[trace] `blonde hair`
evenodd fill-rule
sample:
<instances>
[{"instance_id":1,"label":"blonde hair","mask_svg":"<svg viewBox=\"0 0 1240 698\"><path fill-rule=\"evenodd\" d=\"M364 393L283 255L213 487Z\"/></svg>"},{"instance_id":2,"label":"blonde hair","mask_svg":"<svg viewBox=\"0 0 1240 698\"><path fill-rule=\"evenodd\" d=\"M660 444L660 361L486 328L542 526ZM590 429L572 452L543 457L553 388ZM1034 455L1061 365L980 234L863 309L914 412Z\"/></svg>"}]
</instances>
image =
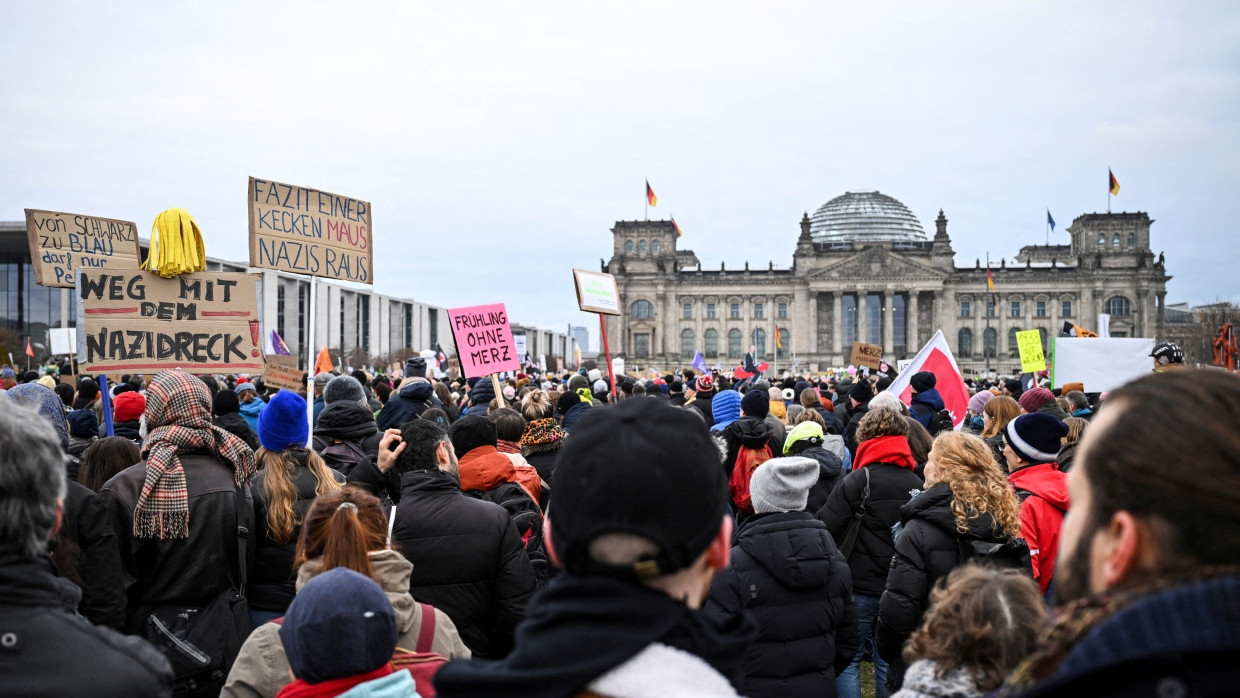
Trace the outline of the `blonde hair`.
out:
<instances>
[{"instance_id":1,"label":"blonde hair","mask_svg":"<svg viewBox=\"0 0 1240 698\"><path fill-rule=\"evenodd\" d=\"M1020 534L1020 503L1013 488L995 461L989 447L981 438L964 432L946 431L935 437L932 453L936 480L947 483L954 497L951 506L958 531L965 534L969 528L969 521L987 513L994 519L997 529L1012 538Z\"/></svg>"},{"instance_id":2,"label":"blonde hair","mask_svg":"<svg viewBox=\"0 0 1240 698\"><path fill-rule=\"evenodd\" d=\"M802 412L797 415L793 423L798 424L808 421L814 422L821 426L826 427L825 421L822 417L816 410L808 408L804 408Z\"/></svg>"},{"instance_id":3,"label":"blonde hair","mask_svg":"<svg viewBox=\"0 0 1240 698\"><path fill-rule=\"evenodd\" d=\"M1068 427L1069 430L1066 439L1066 444L1073 444L1079 442L1089 424L1088 420L1078 417L1070 417L1063 421Z\"/></svg>"},{"instance_id":4,"label":"blonde hair","mask_svg":"<svg viewBox=\"0 0 1240 698\"><path fill-rule=\"evenodd\" d=\"M895 409L885 408L871 409L863 416L858 425L855 437L858 444L871 439L883 436L908 436L908 425L903 416Z\"/></svg>"},{"instance_id":5,"label":"blonde hair","mask_svg":"<svg viewBox=\"0 0 1240 698\"><path fill-rule=\"evenodd\" d=\"M982 439L988 439L998 435L1010 421L1020 415L1020 405L1016 400L1008 396L998 396L986 402L982 412L991 418L989 426L982 434Z\"/></svg>"},{"instance_id":6,"label":"blonde hair","mask_svg":"<svg viewBox=\"0 0 1240 698\"><path fill-rule=\"evenodd\" d=\"M281 546L292 539L295 530L301 523L294 507L298 499L298 493L292 477L298 466L297 459L293 456L294 449L272 452L261 446L255 455L258 469L266 473L263 490L260 494L267 508L266 523L270 538ZM316 479L316 496L339 490L342 485L336 481L332 471L315 450L307 450L306 466Z\"/></svg>"},{"instance_id":7,"label":"blonde hair","mask_svg":"<svg viewBox=\"0 0 1240 698\"><path fill-rule=\"evenodd\" d=\"M554 417L554 406L549 396L545 391L538 389L530 392L521 400L520 411L528 422Z\"/></svg>"}]
</instances>

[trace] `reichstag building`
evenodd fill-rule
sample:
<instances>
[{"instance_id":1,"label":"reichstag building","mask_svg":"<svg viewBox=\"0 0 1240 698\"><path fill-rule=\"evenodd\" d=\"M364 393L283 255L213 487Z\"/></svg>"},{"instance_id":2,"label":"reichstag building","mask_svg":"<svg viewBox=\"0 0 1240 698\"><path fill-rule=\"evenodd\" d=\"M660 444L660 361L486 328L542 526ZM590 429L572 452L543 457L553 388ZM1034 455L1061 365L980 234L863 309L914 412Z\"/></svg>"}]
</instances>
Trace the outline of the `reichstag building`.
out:
<instances>
[{"instance_id":1,"label":"reichstag building","mask_svg":"<svg viewBox=\"0 0 1240 698\"><path fill-rule=\"evenodd\" d=\"M670 221L619 221L615 223L613 256L601 267L616 276L624 313L607 321L613 355L625 357L627 369L686 367L699 350L710 365L735 366L751 343L778 371L796 364L799 370L821 371L845 366L853 341L882 345L888 359L911 358L935 331L942 328L964 373L981 373L987 366L1004 374L1018 369L1016 332L1037 328L1046 343L1067 320L1093 330L1099 313L1109 313L1111 336L1160 336L1164 320L1167 275L1161 253L1156 257L1150 246L1151 220L1147 213L1091 213L1078 216L1068 228L1071 245L1024 245L1012 264L992 262L995 294L988 293L986 267L979 261L957 267L944 212L939 212L930 238L915 215L900 201L878 192L848 192L829 201L812 214L803 216L791 267L704 268L692 250L678 249L678 235Z\"/></svg>"}]
</instances>

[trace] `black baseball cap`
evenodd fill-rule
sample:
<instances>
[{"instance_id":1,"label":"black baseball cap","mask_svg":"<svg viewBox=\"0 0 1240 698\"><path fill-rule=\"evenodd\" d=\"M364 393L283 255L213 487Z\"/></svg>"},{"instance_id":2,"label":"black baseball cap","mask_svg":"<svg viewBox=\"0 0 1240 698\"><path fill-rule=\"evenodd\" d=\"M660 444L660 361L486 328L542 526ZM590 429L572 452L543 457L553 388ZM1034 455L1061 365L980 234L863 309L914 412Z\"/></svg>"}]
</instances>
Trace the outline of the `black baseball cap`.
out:
<instances>
[{"instance_id":1,"label":"black baseball cap","mask_svg":"<svg viewBox=\"0 0 1240 698\"><path fill-rule=\"evenodd\" d=\"M557 457L555 484L556 496L548 512L554 549L565 571L579 575L602 575L637 580L673 573L689 566L711 545L728 510L727 484L714 443L698 416L654 400L629 400L613 408L593 410L579 421ZM599 535L625 532L654 542L658 552L631 565L608 565L590 558L589 546Z\"/></svg>"}]
</instances>

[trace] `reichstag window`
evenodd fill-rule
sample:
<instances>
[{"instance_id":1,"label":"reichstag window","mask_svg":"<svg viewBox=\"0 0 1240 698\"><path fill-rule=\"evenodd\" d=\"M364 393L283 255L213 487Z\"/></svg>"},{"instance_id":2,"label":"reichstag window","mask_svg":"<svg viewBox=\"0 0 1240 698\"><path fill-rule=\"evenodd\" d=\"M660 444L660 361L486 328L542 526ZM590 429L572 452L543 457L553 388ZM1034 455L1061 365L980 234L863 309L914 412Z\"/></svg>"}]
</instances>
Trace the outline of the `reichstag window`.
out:
<instances>
[{"instance_id":1,"label":"reichstag window","mask_svg":"<svg viewBox=\"0 0 1240 698\"><path fill-rule=\"evenodd\" d=\"M1072 316L1072 300L1062 300L1061 315L1068 317Z\"/></svg>"},{"instance_id":2,"label":"reichstag window","mask_svg":"<svg viewBox=\"0 0 1240 698\"><path fill-rule=\"evenodd\" d=\"M742 332L738 329L731 329L728 334L728 358L742 358Z\"/></svg>"},{"instance_id":3,"label":"reichstag window","mask_svg":"<svg viewBox=\"0 0 1240 698\"><path fill-rule=\"evenodd\" d=\"M707 329L704 334L704 358L718 358L719 353L718 346L718 332L714 329Z\"/></svg>"},{"instance_id":4,"label":"reichstag window","mask_svg":"<svg viewBox=\"0 0 1240 698\"><path fill-rule=\"evenodd\" d=\"M1042 300L1037 300L1035 306L1035 316L1040 317L1047 317L1047 305L1046 301Z\"/></svg>"},{"instance_id":5,"label":"reichstag window","mask_svg":"<svg viewBox=\"0 0 1240 698\"><path fill-rule=\"evenodd\" d=\"M960 301L960 317L966 318L971 316L970 309L970 301Z\"/></svg>"},{"instance_id":6,"label":"reichstag window","mask_svg":"<svg viewBox=\"0 0 1240 698\"><path fill-rule=\"evenodd\" d=\"M1013 317L1021 317L1021 301L1011 301L1010 316Z\"/></svg>"},{"instance_id":7,"label":"reichstag window","mask_svg":"<svg viewBox=\"0 0 1240 698\"><path fill-rule=\"evenodd\" d=\"M780 302L777 306L777 319L787 319L788 315L788 302Z\"/></svg>"},{"instance_id":8,"label":"reichstag window","mask_svg":"<svg viewBox=\"0 0 1240 698\"><path fill-rule=\"evenodd\" d=\"M962 328L958 333L958 354L963 357L971 357L973 352L973 336L971 330L967 328Z\"/></svg>"},{"instance_id":9,"label":"reichstag window","mask_svg":"<svg viewBox=\"0 0 1240 698\"><path fill-rule=\"evenodd\" d=\"M1107 301L1106 306L1106 312L1112 316L1127 317L1131 315L1131 305L1129 300L1121 296L1114 296Z\"/></svg>"},{"instance_id":10,"label":"reichstag window","mask_svg":"<svg viewBox=\"0 0 1240 698\"><path fill-rule=\"evenodd\" d=\"M684 303L682 306L682 319L692 319L692 303Z\"/></svg>"},{"instance_id":11,"label":"reichstag window","mask_svg":"<svg viewBox=\"0 0 1240 698\"><path fill-rule=\"evenodd\" d=\"M754 312L754 319L763 319L764 311L764 303L758 302L753 304Z\"/></svg>"},{"instance_id":12,"label":"reichstag window","mask_svg":"<svg viewBox=\"0 0 1240 698\"><path fill-rule=\"evenodd\" d=\"M695 346L695 338L693 330L687 328L681 331L681 347L680 351L682 358L691 359L695 356L696 351Z\"/></svg>"},{"instance_id":13,"label":"reichstag window","mask_svg":"<svg viewBox=\"0 0 1240 698\"><path fill-rule=\"evenodd\" d=\"M729 309L729 315L730 319L740 319L740 304L736 303L731 303Z\"/></svg>"},{"instance_id":14,"label":"reichstag window","mask_svg":"<svg viewBox=\"0 0 1240 698\"><path fill-rule=\"evenodd\" d=\"M630 315L631 319L651 319L653 316L653 305L649 300L636 300L631 306L631 311Z\"/></svg>"},{"instance_id":15,"label":"reichstag window","mask_svg":"<svg viewBox=\"0 0 1240 698\"><path fill-rule=\"evenodd\" d=\"M716 303L706 303L706 315L707 319L712 319L716 318Z\"/></svg>"}]
</instances>

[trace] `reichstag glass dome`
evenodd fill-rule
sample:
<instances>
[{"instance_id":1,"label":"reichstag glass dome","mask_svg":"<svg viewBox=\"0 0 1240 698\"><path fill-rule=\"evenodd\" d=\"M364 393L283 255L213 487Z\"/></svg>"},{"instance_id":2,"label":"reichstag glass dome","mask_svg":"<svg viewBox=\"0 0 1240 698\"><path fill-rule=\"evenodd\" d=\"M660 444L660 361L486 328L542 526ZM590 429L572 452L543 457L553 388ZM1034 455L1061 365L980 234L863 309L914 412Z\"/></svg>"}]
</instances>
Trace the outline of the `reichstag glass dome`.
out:
<instances>
[{"instance_id":1,"label":"reichstag glass dome","mask_svg":"<svg viewBox=\"0 0 1240 698\"><path fill-rule=\"evenodd\" d=\"M818 209L811 218L810 233L815 242L830 243L901 242L921 242L927 239L920 222L904 204L892 197L874 191L870 192L848 192L829 201Z\"/></svg>"}]
</instances>

